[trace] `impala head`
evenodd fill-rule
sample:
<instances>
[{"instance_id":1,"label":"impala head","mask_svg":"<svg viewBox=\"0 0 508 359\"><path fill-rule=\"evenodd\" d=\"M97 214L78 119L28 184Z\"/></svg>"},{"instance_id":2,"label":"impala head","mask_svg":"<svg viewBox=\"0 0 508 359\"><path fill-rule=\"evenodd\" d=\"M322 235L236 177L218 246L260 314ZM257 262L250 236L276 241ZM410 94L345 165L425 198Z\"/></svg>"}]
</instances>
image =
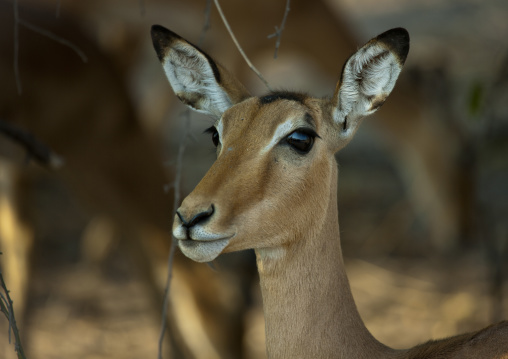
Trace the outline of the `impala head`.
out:
<instances>
[{"instance_id":1,"label":"impala head","mask_svg":"<svg viewBox=\"0 0 508 359\"><path fill-rule=\"evenodd\" d=\"M335 202L337 172L334 154L350 141L364 117L373 113L382 105L393 88L406 58L409 48L409 37L407 31L399 28L388 31L371 40L354 54L346 63L332 98L318 99L300 93L278 92L255 98L230 74L201 50L167 29L157 25L152 27L153 44L172 88L181 101L196 110L213 116L216 124L208 130L217 149L217 160L191 194L186 197L175 216L173 232L183 253L191 259L202 262L214 260L220 253L253 248L283 247L300 238L306 238L321 229L327 217L331 201Z\"/></svg>"}]
</instances>

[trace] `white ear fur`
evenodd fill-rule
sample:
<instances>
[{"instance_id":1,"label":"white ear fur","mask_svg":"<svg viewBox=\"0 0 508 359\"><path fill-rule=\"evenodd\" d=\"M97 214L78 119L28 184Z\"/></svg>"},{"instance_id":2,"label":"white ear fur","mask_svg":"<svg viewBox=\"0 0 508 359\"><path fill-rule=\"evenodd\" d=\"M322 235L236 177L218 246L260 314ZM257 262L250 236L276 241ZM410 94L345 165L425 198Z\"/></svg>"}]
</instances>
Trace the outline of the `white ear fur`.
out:
<instances>
[{"instance_id":1,"label":"white ear fur","mask_svg":"<svg viewBox=\"0 0 508 359\"><path fill-rule=\"evenodd\" d=\"M215 117L220 117L224 111L225 111L234 104L228 95L218 83L211 66L207 58L193 47L183 42L178 42L167 53L162 63L166 75L176 95L186 104L190 106L199 112L209 114Z\"/></svg>"},{"instance_id":2,"label":"white ear fur","mask_svg":"<svg viewBox=\"0 0 508 359\"><path fill-rule=\"evenodd\" d=\"M409 37L405 29L393 29L382 34L370 41L349 58L344 67L341 79L334 94L332 115L334 122L338 125L341 139L350 139L354 134L363 118L375 112L384 102L394 87L403 65L409 49Z\"/></svg>"},{"instance_id":3,"label":"white ear fur","mask_svg":"<svg viewBox=\"0 0 508 359\"><path fill-rule=\"evenodd\" d=\"M158 25L153 25L151 33L154 46L170 84L178 98L187 105L199 112L211 115L216 118L220 118L225 111L234 104L248 95L247 91L223 69L218 66L208 55L173 32Z\"/></svg>"}]
</instances>

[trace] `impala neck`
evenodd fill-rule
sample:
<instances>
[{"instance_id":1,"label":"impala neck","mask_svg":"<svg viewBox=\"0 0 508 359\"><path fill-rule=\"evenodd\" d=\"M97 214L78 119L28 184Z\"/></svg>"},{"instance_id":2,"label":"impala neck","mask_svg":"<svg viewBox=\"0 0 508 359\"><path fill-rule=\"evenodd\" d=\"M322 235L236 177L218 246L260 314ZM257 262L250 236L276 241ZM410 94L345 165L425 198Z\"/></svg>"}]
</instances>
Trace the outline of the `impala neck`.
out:
<instances>
[{"instance_id":1,"label":"impala neck","mask_svg":"<svg viewBox=\"0 0 508 359\"><path fill-rule=\"evenodd\" d=\"M375 358L388 357L392 350L378 342L366 328L356 308L345 271L341 250L339 236L338 213L336 197L336 186L331 186L330 201L323 228L313 237L298 239L282 249L276 248L256 250L261 286L266 327L266 344L269 358ZM334 179L337 184L337 173Z\"/></svg>"}]
</instances>

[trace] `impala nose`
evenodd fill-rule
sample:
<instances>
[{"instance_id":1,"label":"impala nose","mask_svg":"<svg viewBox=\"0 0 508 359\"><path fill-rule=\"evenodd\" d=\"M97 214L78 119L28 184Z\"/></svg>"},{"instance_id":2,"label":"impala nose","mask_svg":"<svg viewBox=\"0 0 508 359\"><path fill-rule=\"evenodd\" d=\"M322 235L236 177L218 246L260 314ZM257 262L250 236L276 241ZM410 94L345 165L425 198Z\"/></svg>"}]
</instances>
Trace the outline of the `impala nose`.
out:
<instances>
[{"instance_id":1,"label":"impala nose","mask_svg":"<svg viewBox=\"0 0 508 359\"><path fill-rule=\"evenodd\" d=\"M213 215L215 211L215 208L213 204L207 210L196 214L190 218L186 218L177 210L176 214L180 220L183 227L187 229L189 229L199 223L205 221Z\"/></svg>"}]
</instances>

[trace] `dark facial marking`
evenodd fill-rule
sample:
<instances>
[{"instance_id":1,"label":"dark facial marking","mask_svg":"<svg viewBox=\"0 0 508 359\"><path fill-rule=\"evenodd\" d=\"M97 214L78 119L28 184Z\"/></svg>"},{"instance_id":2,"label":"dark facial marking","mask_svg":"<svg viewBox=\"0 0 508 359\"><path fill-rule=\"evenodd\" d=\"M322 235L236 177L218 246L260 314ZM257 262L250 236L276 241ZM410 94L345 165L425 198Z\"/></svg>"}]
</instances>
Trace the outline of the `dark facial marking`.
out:
<instances>
[{"instance_id":1,"label":"dark facial marking","mask_svg":"<svg viewBox=\"0 0 508 359\"><path fill-rule=\"evenodd\" d=\"M278 100L284 99L287 100L299 102L299 103L304 104L305 95L299 93L289 92L273 92L260 98L260 104L263 105L269 104Z\"/></svg>"},{"instance_id":2,"label":"dark facial marking","mask_svg":"<svg viewBox=\"0 0 508 359\"><path fill-rule=\"evenodd\" d=\"M311 127L315 129L316 128L316 124L315 121L312 116L308 113L306 113L304 119L307 124Z\"/></svg>"}]
</instances>

